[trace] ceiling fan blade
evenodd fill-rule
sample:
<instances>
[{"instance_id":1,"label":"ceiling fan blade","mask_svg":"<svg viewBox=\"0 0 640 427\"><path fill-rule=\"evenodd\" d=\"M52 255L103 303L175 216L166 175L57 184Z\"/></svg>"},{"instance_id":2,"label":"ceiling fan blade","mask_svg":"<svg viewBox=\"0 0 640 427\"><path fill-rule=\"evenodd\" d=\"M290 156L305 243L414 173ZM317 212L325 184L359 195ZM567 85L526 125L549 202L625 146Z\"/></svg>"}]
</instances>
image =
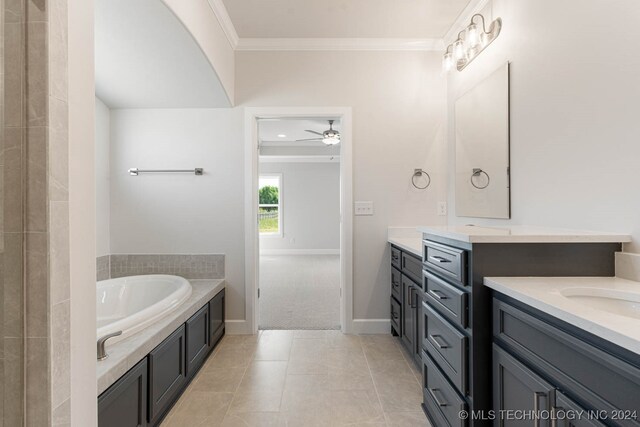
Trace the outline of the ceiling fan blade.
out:
<instances>
[{"instance_id":1,"label":"ceiling fan blade","mask_svg":"<svg viewBox=\"0 0 640 427\"><path fill-rule=\"evenodd\" d=\"M297 142L306 142L317 141L319 142L323 140L320 138L309 138L307 139L298 139L294 141Z\"/></svg>"},{"instance_id":2,"label":"ceiling fan blade","mask_svg":"<svg viewBox=\"0 0 640 427\"><path fill-rule=\"evenodd\" d=\"M315 134L321 136L323 136L323 133L318 132L311 130L304 130L307 132Z\"/></svg>"}]
</instances>

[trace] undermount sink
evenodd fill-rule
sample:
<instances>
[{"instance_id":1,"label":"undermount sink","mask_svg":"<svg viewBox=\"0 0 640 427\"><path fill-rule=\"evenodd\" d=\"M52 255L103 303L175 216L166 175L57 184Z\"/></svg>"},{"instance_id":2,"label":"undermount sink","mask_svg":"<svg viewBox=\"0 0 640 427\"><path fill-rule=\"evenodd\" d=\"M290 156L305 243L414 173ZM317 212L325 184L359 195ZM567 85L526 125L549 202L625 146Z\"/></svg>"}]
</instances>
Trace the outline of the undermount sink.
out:
<instances>
[{"instance_id":1,"label":"undermount sink","mask_svg":"<svg viewBox=\"0 0 640 427\"><path fill-rule=\"evenodd\" d=\"M567 288L560 291L561 295L573 302L584 306L622 316L633 318L640 319L640 294L636 293L609 289L595 288Z\"/></svg>"}]
</instances>

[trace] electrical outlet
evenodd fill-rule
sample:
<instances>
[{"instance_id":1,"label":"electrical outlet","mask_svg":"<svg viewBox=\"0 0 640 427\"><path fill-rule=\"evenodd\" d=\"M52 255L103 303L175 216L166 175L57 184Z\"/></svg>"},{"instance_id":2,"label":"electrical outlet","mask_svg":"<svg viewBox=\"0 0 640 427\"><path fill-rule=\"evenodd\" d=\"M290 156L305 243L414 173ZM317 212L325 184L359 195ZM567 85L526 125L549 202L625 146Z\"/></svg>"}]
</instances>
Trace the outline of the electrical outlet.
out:
<instances>
[{"instance_id":1,"label":"electrical outlet","mask_svg":"<svg viewBox=\"0 0 640 427\"><path fill-rule=\"evenodd\" d=\"M445 202L438 202L437 211L437 215L440 216L446 216L447 214L447 203Z\"/></svg>"},{"instance_id":2,"label":"electrical outlet","mask_svg":"<svg viewBox=\"0 0 640 427\"><path fill-rule=\"evenodd\" d=\"M355 215L358 216L371 216L374 214L374 210L373 203L372 201L356 201L355 204Z\"/></svg>"}]
</instances>

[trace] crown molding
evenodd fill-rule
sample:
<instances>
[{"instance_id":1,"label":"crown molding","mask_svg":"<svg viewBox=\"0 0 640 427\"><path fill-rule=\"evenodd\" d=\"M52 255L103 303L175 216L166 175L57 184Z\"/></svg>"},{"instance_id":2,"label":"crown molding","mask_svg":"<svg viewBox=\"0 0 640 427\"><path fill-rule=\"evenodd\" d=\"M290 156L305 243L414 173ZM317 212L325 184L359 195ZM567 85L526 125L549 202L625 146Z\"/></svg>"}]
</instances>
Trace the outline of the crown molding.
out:
<instances>
[{"instance_id":1,"label":"crown molding","mask_svg":"<svg viewBox=\"0 0 640 427\"><path fill-rule=\"evenodd\" d=\"M415 39L393 38L240 38L236 47L237 51L440 51L444 49L443 39Z\"/></svg>"},{"instance_id":2,"label":"crown molding","mask_svg":"<svg viewBox=\"0 0 640 427\"><path fill-rule=\"evenodd\" d=\"M457 39L458 33L469 24L471 17L485 8L491 0L471 0L469 3L458 16L454 22L446 33L443 38L443 46Z\"/></svg>"},{"instance_id":3,"label":"crown molding","mask_svg":"<svg viewBox=\"0 0 640 427\"><path fill-rule=\"evenodd\" d=\"M237 48L239 42L239 38L235 28L227 11L222 0L208 0L208 2L223 30L227 39L233 50Z\"/></svg>"}]
</instances>

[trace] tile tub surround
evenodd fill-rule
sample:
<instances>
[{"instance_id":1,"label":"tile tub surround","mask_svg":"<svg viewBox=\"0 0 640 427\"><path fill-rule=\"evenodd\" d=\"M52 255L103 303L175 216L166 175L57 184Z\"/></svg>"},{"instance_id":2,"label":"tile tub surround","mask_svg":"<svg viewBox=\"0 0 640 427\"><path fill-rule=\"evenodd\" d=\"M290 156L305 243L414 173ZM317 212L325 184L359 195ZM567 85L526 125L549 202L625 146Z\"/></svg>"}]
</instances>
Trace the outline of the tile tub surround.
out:
<instances>
[{"instance_id":1,"label":"tile tub surround","mask_svg":"<svg viewBox=\"0 0 640 427\"><path fill-rule=\"evenodd\" d=\"M592 308L570 300L560 294L563 290L571 288L593 288L629 292L640 298L640 283L615 277L485 277L484 284L494 290L577 327L605 340L631 351L640 354L640 319L623 316Z\"/></svg>"},{"instance_id":2,"label":"tile tub surround","mask_svg":"<svg viewBox=\"0 0 640 427\"><path fill-rule=\"evenodd\" d=\"M97 280L102 280L136 275L155 274L164 274L181 276L189 280L202 280L221 279L225 277L225 255L221 254L114 254L97 258L98 274ZM108 269L106 274L103 270Z\"/></svg>"},{"instance_id":3,"label":"tile tub surround","mask_svg":"<svg viewBox=\"0 0 640 427\"><path fill-rule=\"evenodd\" d=\"M106 360L97 362L97 377L98 387L97 394L98 396L148 354L152 350L195 313L220 291L225 288L225 280L194 280L190 282L193 288L193 292L189 299L165 317L148 327L126 339L111 345L107 342L106 350L109 356Z\"/></svg>"},{"instance_id":4,"label":"tile tub surround","mask_svg":"<svg viewBox=\"0 0 640 427\"><path fill-rule=\"evenodd\" d=\"M347 426L430 426L420 406L422 401L421 374L409 361L410 356L403 351L398 339L387 335L344 335L340 331L268 330L255 335L225 336L163 422L161 427L188 426Z\"/></svg>"},{"instance_id":5,"label":"tile tub surround","mask_svg":"<svg viewBox=\"0 0 640 427\"><path fill-rule=\"evenodd\" d=\"M620 252L615 253L615 266L616 276L620 278L640 282L640 254Z\"/></svg>"},{"instance_id":6,"label":"tile tub surround","mask_svg":"<svg viewBox=\"0 0 640 427\"><path fill-rule=\"evenodd\" d=\"M96 280L99 281L106 280L110 278L110 255L105 255L96 258Z\"/></svg>"}]
</instances>

